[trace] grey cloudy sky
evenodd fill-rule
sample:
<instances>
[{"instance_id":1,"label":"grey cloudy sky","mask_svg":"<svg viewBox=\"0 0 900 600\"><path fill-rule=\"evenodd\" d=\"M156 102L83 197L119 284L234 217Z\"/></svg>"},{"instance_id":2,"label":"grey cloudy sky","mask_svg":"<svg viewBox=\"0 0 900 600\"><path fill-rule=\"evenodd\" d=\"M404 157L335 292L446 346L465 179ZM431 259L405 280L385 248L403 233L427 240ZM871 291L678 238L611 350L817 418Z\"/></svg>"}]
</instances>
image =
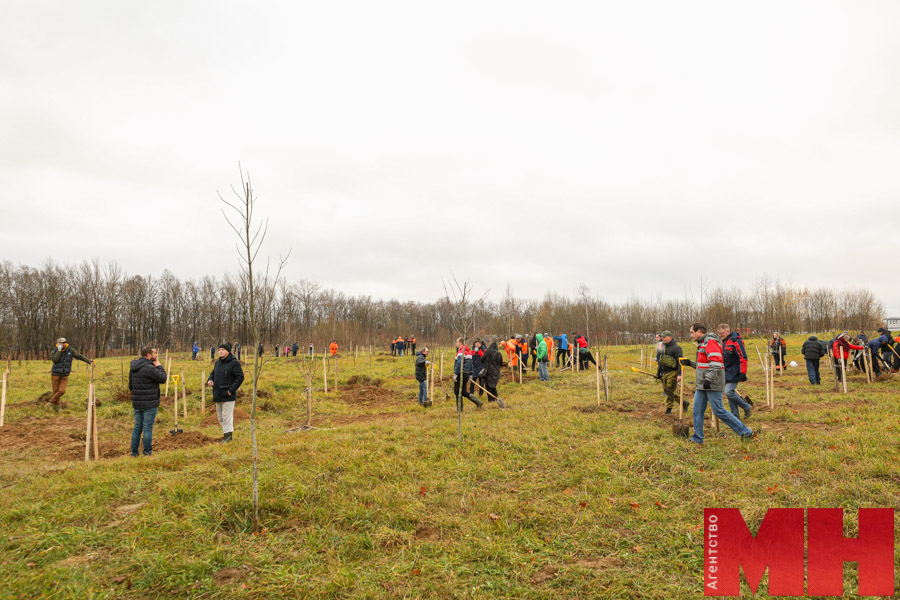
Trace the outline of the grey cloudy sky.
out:
<instances>
[{"instance_id":1,"label":"grey cloudy sky","mask_svg":"<svg viewBox=\"0 0 900 600\"><path fill-rule=\"evenodd\" d=\"M451 270L498 297L508 283L519 296L539 298L549 289L571 294L581 282L611 302L660 294L680 297L700 280L748 289L762 275L813 287L869 286L892 312L900 312L900 283L895 270L900 219L900 2L719 2L160 2L6 0L0 32L0 198L0 258L35 265L46 259L116 261L130 273L157 274L166 268L183 278L237 271L232 235L219 212L216 193L239 181L237 161L250 171L260 199L258 211L271 217L269 254L293 248L287 278L313 280L348 293L431 301L443 294L441 279Z\"/></svg>"}]
</instances>

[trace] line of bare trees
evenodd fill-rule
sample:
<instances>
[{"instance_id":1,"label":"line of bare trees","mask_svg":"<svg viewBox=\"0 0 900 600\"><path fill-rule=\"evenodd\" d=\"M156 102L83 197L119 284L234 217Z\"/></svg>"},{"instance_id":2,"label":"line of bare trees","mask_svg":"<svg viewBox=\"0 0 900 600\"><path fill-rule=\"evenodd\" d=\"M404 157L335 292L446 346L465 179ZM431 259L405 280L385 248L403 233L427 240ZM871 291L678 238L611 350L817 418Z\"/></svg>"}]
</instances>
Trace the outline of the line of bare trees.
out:
<instances>
[{"instance_id":1,"label":"line of bare trees","mask_svg":"<svg viewBox=\"0 0 900 600\"><path fill-rule=\"evenodd\" d=\"M117 264L86 261L71 266L48 261L36 268L7 261L0 263L0 352L38 356L48 351L57 337L66 336L75 346L95 356L135 352L146 342L185 351L197 340L205 350L221 341L250 343L247 294L238 277L230 275L182 281L166 270L159 278L126 274ZM595 343L610 345L642 342L661 328L684 332L692 321L727 322L735 329L766 335L775 330L786 332L820 332L849 329L870 330L883 323L883 307L867 289L830 290L792 287L768 278L757 279L749 289L700 289L699 297L635 299L612 305L582 285L574 295L549 294L541 300L518 299L508 286L499 301L483 303L474 316L475 335L582 331ZM447 297L429 303L375 300L368 296L348 296L306 280L291 284L282 280L277 288L261 287L257 294L275 294L270 311L261 316L262 337L270 344L298 341L302 347L312 342L319 348L337 338L345 349L350 345L385 347L398 335L412 335L430 343L449 343L453 338L454 307Z\"/></svg>"}]
</instances>

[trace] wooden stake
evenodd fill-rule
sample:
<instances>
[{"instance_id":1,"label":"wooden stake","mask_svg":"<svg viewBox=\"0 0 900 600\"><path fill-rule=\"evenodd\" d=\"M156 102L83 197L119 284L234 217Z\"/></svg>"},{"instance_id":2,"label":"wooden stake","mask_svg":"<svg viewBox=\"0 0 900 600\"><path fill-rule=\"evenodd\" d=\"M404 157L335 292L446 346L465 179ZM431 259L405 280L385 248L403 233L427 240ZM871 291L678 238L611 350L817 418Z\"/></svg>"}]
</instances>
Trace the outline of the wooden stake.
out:
<instances>
[{"instance_id":1,"label":"wooden stake","mask_svg":"<svg viewBox=\"0 0 900 600\"><path fill-rule=\"evenodd\" d=\"M338 359L336 354L334 357L334 392L337 393L338 391Z\"/></svg>"},{"instance_id":2,"label":"wooden stake","mask_svg":"<svg viewBox=\"0 0 900 600\"><path fill-rule=\"evenodd\" d=\"M93 407L92 414L92 425L93 447L94 460L99 460L99 446L97 420L96 399L96 391L95 384L92 382L90 386L91 403Z\"/></svg>"},{"instance_id":3,"label":"wooden stake","mask_svg":"<svg viewBox=\"0 0 900 600\"><path fill-rule=\"evenodd\" d=\"M645 347L641 346L640 361L641 368L644 368L644 348Z\"/></svg>"},{"instance_id":4,"label":"wooden stake","mask_svg":"<svg viewBox=\"0 0 900 600\"><path fill-rule=\"evenodd\" d=\"M770 407L773 411L775 407L775 399L776 395L775 390L775 379L774 360L774 356L772 359L772 368L770 371L770 383L771 387L770 402L771 400Z\"/></svg>"},{"instance_id":5,"label":"wooden stake","mask_svg":"<svg viewBox=\"0 0 900 600\"><path fill-rule=\"evenodd\" d=\"M164 363L166 373L166 377L164 397L169 395L169 386L171 375L170 376L171 365L168 358L168 353L166 350L166 355Z\"/></svg>"},{"instance_id":6,"label":"wooden stake","mask_svg":"<svg viewBox=\"0 0 900 600\"><path fill-rule=\"evenodd\" d=\"M523 381L522 360L521 355L520 354L518 362L519 372L519 382L521 385Z\"/></svg>"},{"instance_id":7,"label":"wooden stake","mask_svg":"<svg viewBox=\"0 0 900 600\"><path fill-rule=\"evenodd\" d=\"M2 375L2 390L0 390L0 427L4 426L6 400L7 394L7 390L8 372L4 372Z\"/></svg>"},{"instance_id":8,"label":"wooden stake","mask_svg":"<svg viewBox=\"0 0 900 600\"><path fill-rule=\"evenodd\" d=\"M869 349L867 345L863 350L863 362L865 373L866 373L867 383L872 383L873 378L872 377L873 373L870 368L869 357Z\"/></svg>"},{"instance_id":9,"label":"wooden stake","mask_svg":"<svg viewBox=\"0 0 900 600\"><path fill-rule=\"evenodd\" d=\"M328 380L327 363L327 359L326 355L323 355L323 368L324 390L325 394L329 393L328 392Z\"/></svg>"},{"instance_id":10,"label":"wooden stake","mask_svg":"<svg viewBox=\"0 0 900 600\"><path fill-rule=\"evenodd\" d=\"M601 404L600 385L600 377L599 360L595 362L596 387L596 392L597 398L598 406L599 408ZM599 347L598 346L597 359L600 359Z\"/></svg>"},{"instance_id":11,"label":"wooden stake","mask_svg":"<svg viewBox=\"0 0 900 600\"><path fill-rule=\"evenodd\" d=\"M782 378L785 370L784 356L783 353L783 347L781 343L781 338L779 338L779 353L780 365L779 376Z\"/></svg>"},{"instance_id":12,"label":"wooden stake","mask_svg":"<svg viewBox=\"0 0 900 600\"><path fill-rule=\"evenodd\" d=\"M178 430L178 420L177 422L178 416L178 386L177 382L173 385L174 391L174 405L173 403L174 413L175 429Z\"/></svg>"},{"instance_id":13,"label":"wooden stake","mask_svg":"<svg viewBox=\"0 0 900 600\"><path fill-rule=\"evenodd\" d=\"M440 374L439 376L440 378L441 383L443 379L443 372L444 358L444 354L442 351L441 355L440 366Z\"/></svg>"},{"instance_id":14,"label":"wooden stake","mask_svg":"<svg viewBox=\"0 0 900 600\"><path fill-rule=\"evenodd\" d=\"M205 370L202 370L201 375L201 416L205 414L205 393L206 381Z\"/></svg>"},{"instance_id":15,"label":"wooden stake","mask_svg":"<svg viewBox=\"0 0 900 600\"><path fill-rule=\"evenodd\" d=\"M186 398L186 389L185 378L183 368L180 373L180 377L181 381L180 381L182 388L182 398L183 418L187 419Z\"/></svg>"},{"instance_id":16,"label":"wooden stake","mask_svg":"<svg viewBox=\"0 0 900 600\"><path fill-rule=\"evenodd\" d=\"M843 348L841 346L840 351L840 360L841 374L843 382L843 392L844 394L848 393L847 380L846 367Z\"/></svg>"},{"instance_id":17,"label":"wooden stake","mask_svg":"<svg viewBox=\"0 0 900 600\"><path fill-rule=\"evenodd\" d=\"M92 410L93 408L91 399L90 384L89 385L89 389L87 402L85 448L85 453L84 458L87 463L90 459L90 455L92 436Z\"/></svg>"}]
</instances>

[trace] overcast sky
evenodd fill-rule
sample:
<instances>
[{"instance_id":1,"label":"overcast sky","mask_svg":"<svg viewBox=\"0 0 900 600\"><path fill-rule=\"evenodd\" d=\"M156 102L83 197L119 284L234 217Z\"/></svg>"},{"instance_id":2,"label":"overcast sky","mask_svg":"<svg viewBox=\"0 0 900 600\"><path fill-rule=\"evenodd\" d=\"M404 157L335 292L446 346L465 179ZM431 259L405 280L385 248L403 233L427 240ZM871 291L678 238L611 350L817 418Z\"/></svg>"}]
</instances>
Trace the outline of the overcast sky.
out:
<instances>
[{"instance_id":1,"label":"overcast sky","mask_svg":"<svg viewBox=\"0 0 900 600\"><path fill-rule=\"evenodd\" d=\"M289 280L311 279L345 293L434 301L451 269L497 299L508 283L519 297L541 298L549 289L572 295L581 282L611 302L639 296L681 297L701 280L748 289L763 274L798 285L871 288L891 312L900 313L900 237L900 2L552 2L126 2L5 0L0 35L0 258L37 266L45 259L117 261L129 273L158 274L167 268L183 279L238 271L233 236L220 213L216 192L239 182L238 160L250 174L259 197L258 212L271 217L268 254L293 251L286 273Z\"/></svg>"}]
</instances>

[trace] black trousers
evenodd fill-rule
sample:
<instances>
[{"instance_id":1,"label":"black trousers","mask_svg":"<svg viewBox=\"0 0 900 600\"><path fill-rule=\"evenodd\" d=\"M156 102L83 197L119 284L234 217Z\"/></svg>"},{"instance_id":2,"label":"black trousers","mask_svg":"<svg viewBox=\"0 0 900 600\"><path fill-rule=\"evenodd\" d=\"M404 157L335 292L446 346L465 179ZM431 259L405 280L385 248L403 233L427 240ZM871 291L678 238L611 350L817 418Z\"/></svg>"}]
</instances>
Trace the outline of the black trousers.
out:
<instances>
[{"instance_id":1,"label":"black trousers","mask_svg":"<svg viewBox=\"0 0 900 600\"><path fill-rule=\"evenodd\" d=\"M462 398L467 398L476 405L480 405L481 403L475 396L468 391L470 375L469 373L463 373L459 375L454 383L454 396L457 400L457 405L460 410L462 410Z\"/></svg>"},{"instance_id":2,"label":"black trousers","mask_svg":"<svg viewBox=\"0 0 900 600\"><path fill-rule=\"evenodd\" d=\"M597 366L597 364L592 354L589 350L585 349L580 351L579 358L581 368L586 368L586 366L592 363Z\"/></svg>"}]
</instances>

